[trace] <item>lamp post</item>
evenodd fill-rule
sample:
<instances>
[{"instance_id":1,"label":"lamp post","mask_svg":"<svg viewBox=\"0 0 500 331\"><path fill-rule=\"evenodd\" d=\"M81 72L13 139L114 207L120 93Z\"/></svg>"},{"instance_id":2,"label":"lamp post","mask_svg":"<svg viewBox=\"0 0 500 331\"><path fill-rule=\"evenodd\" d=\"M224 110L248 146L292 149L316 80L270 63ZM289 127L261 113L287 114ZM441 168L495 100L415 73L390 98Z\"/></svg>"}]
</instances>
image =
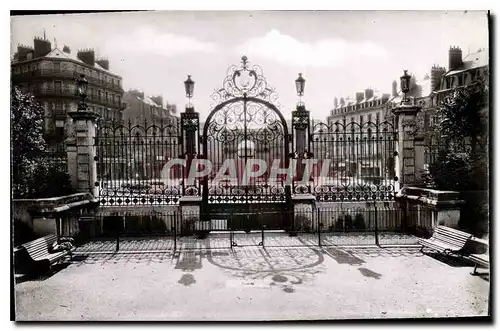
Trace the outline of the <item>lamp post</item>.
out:
<instances>
[{"instance_id":1,"label":"lamp post","mask_svg":"<svg viewBox=\"0 0 500 331\"><path fill-rule=\"evenodd\" d=\"M401 103L404 104L408 102L409 100L407 94L409 92L410 88L410 82L411 76L406 72L409 70L404 70L404 72L402 76L400 77L400 81L401 89L404 95L403 96Z\"/></svg>"},{"instance_id":2,"label":"lamp post","mask_svg":"<svg viewBox=\"0 0 500 331\"><path fill-rule=\"evenodd\" d=\"M403 96L400 104L393 108L392 111L395 116L395 128L398 134L394 154L394 164L396 177L394 186L396 191L399 191L406 186L413 185L417 183L420 179L420 174L423 167L424 155L420 137L417 137L419 129L419 125L417 119L417 114L421 111L421 107L412 103L408 95L411 88L410 84L412 76L408 74L408 70L404 70L403 74L400 78L401 89ZM412 153L407 152L412 149Z\"/></svg>"},{"instance_id":3,"label":"lamp post","mask_svg":"<svg viewBox=\"0 0 500 331\"><path fill-rule=\"evenodd\" d=\"M184 81L186 96L188 99L188 103L187 108L192 108L191 101L191 99L193 95L194 90L194 86L195 82L191 79L191 75L188 75L188 77L186 81Z\"/></svg>"},{"instance_id":4,"label":"lamp post","mask_svg":"<svg viewBox=\"0 0 500 331\"><path fill-rule=\"evenodd\" d=\"M78 107L78 111L84 111L87 109L87 105L85 104L85 100L87 96L88 82L84 74L81 74L79 79L77 79L77 90L78 96L80 99Z\"/></svg>"},{"instance_id":5,"label":"lamp post","mask_svg":"<svg viewBox=\"0 0 500 331\"><path fill-rule=\"evenodd\" d=\"M183 194L187 194L187 192L193 193L187 195L197 195L199 191L197 185L191 189L189 189L185 186L185 182L188 177L193 159L198 155L198 137L197 139L199 128L199 114L195 111L194 107L191 103L191 99L193 96L195 82L192 80L191 75L188 75L187 79L184 83L185 90L185 94L188 99L188 103L184 112L181 113L181 128L184 141L184 148L183 153L186 159L186 165L183 180Z\"/></svg>"}]
</instances>

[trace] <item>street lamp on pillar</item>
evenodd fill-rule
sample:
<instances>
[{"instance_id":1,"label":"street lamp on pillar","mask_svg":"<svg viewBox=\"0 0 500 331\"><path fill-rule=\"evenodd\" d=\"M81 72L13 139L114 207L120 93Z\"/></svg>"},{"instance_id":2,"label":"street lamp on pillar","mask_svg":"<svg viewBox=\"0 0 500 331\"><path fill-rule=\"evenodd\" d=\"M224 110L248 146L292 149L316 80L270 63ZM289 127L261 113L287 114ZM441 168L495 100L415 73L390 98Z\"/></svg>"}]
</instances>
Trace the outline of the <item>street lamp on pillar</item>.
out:
<instances>
[{"instance_id":1,"label":"street lamp on pillar","mask_svg":"<svg viewBox=\"0 0 500 331\"><path fill-rule=\"evenodd\" d=\"M78 97L80 97L80 99L78 107L78 111L84 111L87 109L87 105L85 104L85 100L87 96L88 81L85 77L85 75L81 74L79 79L77 79L77 87Z\"/></svg>"},{"instance_id":2,"label":"street lamp on pillar","mask_svg":"<svg viewBox=\"0 0 500 331\"><path fill-rule=\"evenodd\" d=\"M195 82L191 79L191 75L188 75L188 77L186 81L184 82L185 88L186 96L188 99L188 103L187 108L193 108L191 103L191 99L193 95L194 90L194 86Z\"/></svg>"},{"instance_id":3,"label":"street lamp on pillar","mask_svg":"<svg viewBox=\"0 0 500 331\"><path fill-rule=\"evenodd\" d=\"M404 72L403 76L400 77L400 80L401 90L403 94L403 97L401 102L402 104L406 104L409 100L407 94L409 92L410 88L410 84L411 76L406 72L409 70L404 70Z\"/></svg>"},{"instance_id":4,"label":"street lamp on pillar","mask_svg":"<svg viewBox=\"0 0 500 331\"><path fill-rule=\"evenodd\" d=\"M295 80L297 94L299 97L299 101L297 106L303 106L302 99L301 99L304 93L305 85L305 80L302 76L302 73L299 73L299 77Z\"/></svg>"}]
</instances>

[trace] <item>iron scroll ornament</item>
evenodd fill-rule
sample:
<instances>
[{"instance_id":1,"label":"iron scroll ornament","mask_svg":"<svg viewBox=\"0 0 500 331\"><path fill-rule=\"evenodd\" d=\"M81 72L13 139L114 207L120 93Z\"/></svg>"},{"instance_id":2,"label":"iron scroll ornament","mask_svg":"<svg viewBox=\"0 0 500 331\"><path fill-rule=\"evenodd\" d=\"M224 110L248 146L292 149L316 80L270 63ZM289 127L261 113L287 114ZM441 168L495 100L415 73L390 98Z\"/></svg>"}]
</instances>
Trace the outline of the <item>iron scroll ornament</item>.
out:
<instances>
[{"instance_id":1,"label":"iron scroll ornament","mask_svg":"<svg viewBox=\"0 0 500 331\"><path fill-rule=\"evenodd\" d=\"M245 97L254 97L273 103L277 108L281 108L278 102L278 95L274 87L269 86L263 74L262 68L258 65L250 65L248 59L245 55L241 57L240 66L231 65L228 69L221 88L215 90L210 98L214 101L210 108L212 108L232 98Z\"/></svg>"}]
</instances>

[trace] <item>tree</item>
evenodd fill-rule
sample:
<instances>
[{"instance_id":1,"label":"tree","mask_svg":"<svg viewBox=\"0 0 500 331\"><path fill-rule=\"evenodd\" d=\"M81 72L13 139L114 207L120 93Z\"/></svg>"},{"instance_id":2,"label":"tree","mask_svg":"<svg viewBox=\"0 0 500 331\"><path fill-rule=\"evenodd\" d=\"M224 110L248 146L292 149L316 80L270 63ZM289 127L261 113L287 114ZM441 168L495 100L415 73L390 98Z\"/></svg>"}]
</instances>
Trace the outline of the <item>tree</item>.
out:
<instances>
[{"instance_id":1,"label":"tree","mask_svg":"<svg viewBox=\"0 0 500 331\"><path fill-rule=\"evenodd\" d=\"M44 110L32 95L23 93L17 86L11 86L11 139L13 196L15 198L37 198L48 197L72 193L69 180L69 175L47 157L47 146L43 136L43 128Z\"/></svg>"},{"instance_id":2,"label":"tree","mask_svg":"<svg viewBox=\"0 0 500 331\"><path fill-rule=\"evenodd\" d=\"M480 80L471 85L455 89L438 108L439 121L436 130L438 141L442 145L436 161L429 168L431 179L437 189L459 191L465 203L461 212L460 227L475 233L482 233L487 231L488 219L488 157L487 149L488 145L488 113L489 109L488 96L488 86L485 80Z\"/></svg>"}]
</instances>

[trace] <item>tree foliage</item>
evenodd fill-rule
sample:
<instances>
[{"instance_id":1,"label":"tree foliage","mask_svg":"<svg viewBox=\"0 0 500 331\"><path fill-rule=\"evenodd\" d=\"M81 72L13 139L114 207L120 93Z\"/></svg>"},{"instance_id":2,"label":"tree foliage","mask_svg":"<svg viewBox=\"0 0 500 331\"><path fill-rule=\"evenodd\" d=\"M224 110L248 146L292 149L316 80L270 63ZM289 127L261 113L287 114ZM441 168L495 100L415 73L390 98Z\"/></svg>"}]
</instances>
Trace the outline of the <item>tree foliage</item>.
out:
<instances>
[{"instance_id":1,"label":"tree foliage","mask_svg":"<svg viewBox=\"0 0 500 331\"><path fill-rule=\"evenodd\" d=\"M488 87L484 80L480 80L473 84L465 87L456 88L438 107L439 121L437 125L436 132L440 146L440 150L436 160L429 168L430 178L436 188L442 190L452 190L461 192L461 198L466 201L461 212L461 227L476 233L486 232L488 223L488 116L489 107L488 98Z\"/></svg>"},{"instance_id":2,"label":"tree foliage","mask_svg":"<svg viewBox=\"0 0 500 331\"><path fill-rule=\"evenodd\" d=\"M19 88L12 86L11 91L11 120L12 184L13 198L38 198L58 196L72 193L69 177L66 171L48 157L47 146L43 136L44 110L32 95L23 93Z\"/></svg>"}]
</instances>

